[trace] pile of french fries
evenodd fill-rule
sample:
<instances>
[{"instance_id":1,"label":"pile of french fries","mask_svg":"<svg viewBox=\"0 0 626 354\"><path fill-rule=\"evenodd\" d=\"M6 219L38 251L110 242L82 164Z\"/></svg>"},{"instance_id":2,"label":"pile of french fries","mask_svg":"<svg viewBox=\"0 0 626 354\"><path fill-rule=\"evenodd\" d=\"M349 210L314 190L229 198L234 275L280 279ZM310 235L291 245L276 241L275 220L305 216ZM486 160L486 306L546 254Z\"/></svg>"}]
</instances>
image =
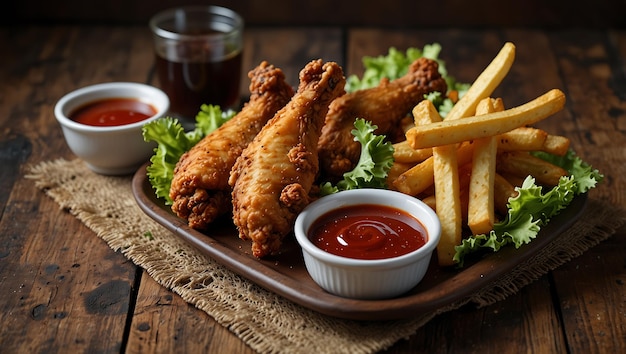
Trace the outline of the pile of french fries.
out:
<instances>
[{"instance_id":1,"label":"pile of french fries","mask_svg":"<svg viewBox=\"0 0 626 354\"><path fill-rule=\"evenodd\" d=\"M489 233L497 219L506 215L508 199L518 194L515 189L529 175L533 176L539 185L555 186L561 177L569 174L566 170L531 155L530 151L543 151L562 156L568 151L570 142L566 137L552 135L531 125L561 110L565 103L565 96L560 90L554 89L521 106L505 109L502 99L490 97L508 72L515 58L515 46L511 43L506 43L498 54L480 75L443 120L430 101L424 100L413 109L414 124L409 126L405 132L406 140L395 144L394 164L389 174L389 184L391 188L421 198L435 210L441 222L442 234L437 250L438 261L441 266L454 265L455 246L461 244L463 230L466 225L474 235Z\"/></svg>"}]
</instances>

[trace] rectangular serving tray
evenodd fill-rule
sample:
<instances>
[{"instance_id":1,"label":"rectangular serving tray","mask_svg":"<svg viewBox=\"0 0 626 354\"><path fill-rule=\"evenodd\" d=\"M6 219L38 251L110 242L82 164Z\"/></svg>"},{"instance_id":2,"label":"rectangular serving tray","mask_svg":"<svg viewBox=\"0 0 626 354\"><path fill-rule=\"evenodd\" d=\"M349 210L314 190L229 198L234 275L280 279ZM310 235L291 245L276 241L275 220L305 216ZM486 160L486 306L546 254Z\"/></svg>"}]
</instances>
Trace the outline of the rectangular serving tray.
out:
<instances>
[{"instance_id":1,"label":"rectangular serving tray","mask_svg":"<svg viewBox=\"0 0 626 354\"><path fill-rule=\"evenodd\" d=\"M334 317L357 320L389 320L415 317L447 306L462 300L488 286L537 253L545 246L557 238L579 218L586 205L587 198L586 194L575 198L570 205L541 229L536 239L520 248L506 247L495 253L489 253L473 259L468 259L464 268L443 268L437 265L434 257L422 282L406 294L395 298L382 300L361 300L340 297L326 292L312 280L306 270L300 249L292 235L287 236L281 255L260 260L251 255L251 243L240 239L229 215L215 222L210 232L204 233L188 227L186 221L176 216L164 202L156 197L147 177L145 164L135 174L132 181L132 191L141 210L154 220L216 261L232 271L264 288L312 310Z\"/></svg>"}]
</instances>

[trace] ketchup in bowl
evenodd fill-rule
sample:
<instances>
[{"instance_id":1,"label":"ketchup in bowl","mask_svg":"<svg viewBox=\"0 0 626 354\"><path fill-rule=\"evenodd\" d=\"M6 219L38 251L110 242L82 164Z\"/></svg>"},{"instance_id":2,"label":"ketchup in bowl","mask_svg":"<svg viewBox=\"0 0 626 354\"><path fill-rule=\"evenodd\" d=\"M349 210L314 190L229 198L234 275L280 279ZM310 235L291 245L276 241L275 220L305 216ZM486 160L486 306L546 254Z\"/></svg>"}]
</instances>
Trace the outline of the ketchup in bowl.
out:
<instances>
[{"instance_id":1,"label":"ketchup in bowl","mask_svg":"<svg viewBox=\"0 0 626 354\"><path fill-rule=\"evenodd\" d=\"M428 270L432 255L441 237L441 225L437 214L427 205L415 197L392 190L368 188L361 188L343 191L322 197L309 204L297 217L294 226L294 234L301 249L307 271L315 283L328 292L339 296L360 299L382 299L398 296L410 290L421 281Z\"/></svg>"},{"instance_id":2,"label":"ketchup in bowl","mask_svg":"<svg viewBox=\"0 0 626 354\"><path fill-rule=\"evenodd\" d=\"M427 240L427 233L425 228L417 219L405 212L389 206L368 204L360 204L348 206L333 210L323 215L315 221L309 230L309 237L312 243L321 249L329 253L350 258L371 260L397 257L414 251L424 246Z\"/></svg>"},{"instance_id":3,"label":"ketchup in bowl","mask_svg":"<svg viewBox=\"0 0 626 354\"><path fill-rule=\"evenodd\" d=\"M142 121L150 117L154 116L157 112L156 108L149 104L133 98L106 98L83 105L72 112L69 116L70 119L79 123L92 126L117 126L130 124Z\"/></svg>"}]
</instances>

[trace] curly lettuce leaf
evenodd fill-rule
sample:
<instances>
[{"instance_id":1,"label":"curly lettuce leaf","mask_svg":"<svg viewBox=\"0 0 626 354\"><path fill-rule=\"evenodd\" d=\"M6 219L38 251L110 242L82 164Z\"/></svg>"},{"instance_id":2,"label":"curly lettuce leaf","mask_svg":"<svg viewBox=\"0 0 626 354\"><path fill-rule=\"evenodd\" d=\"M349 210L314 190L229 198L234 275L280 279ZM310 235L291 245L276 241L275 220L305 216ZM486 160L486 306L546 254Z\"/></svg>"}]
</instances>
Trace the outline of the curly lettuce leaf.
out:
<instances>
[{"instance_id":1,"label":"curly lettuce leaf","mask_svg":"<svg viewBox=\"0 0 626 354\"><path fill-rule=\"evenodd\" d=\"M543 158L564 168L570 172L570 176L562 177L557 186L544 193L542 187L535 185L535 179L530 176L526 178L521 187L516 187L519 195L508 200L509 211L504 220L495 224L493 229L489 234L473 235L463 240L461 244L455 247L454 261L462 268L465 256L483 249L489 249L495 252L504 246L512 244L517 248L532 241L536 237L542 226L546 225L550 219L568 206L576 195L585 193L603 179L603 175L584 162L570 150L566 155L561 157L545 153L533 153L538 157Z\"/></svg>"},{"instance_id":2,"label":"curly lettuce leaf","mask_svg":"<svg viewBox=\"0 0 626 354\"><path fill-rule=\"evenodd\" d=\"M218 128L223 124L232 118L236 113L236 112L230 109L224 112L223 113L219 105L212 105L202 104L201 109L196 116L196 122L195 131L197 131L203 136L207 135Z\"/></svg>"},{"instance_id":3,"label":"curly lettuce leaf","mask_svg":"<svg viewBox=\"0 0 626 354\"><path fill-rule=\"evenodd\" d=\"M387 188L386 183L388 172L393 164L393 155L394 149L391 142L385 142L385 135L375 135L374 132L378 127L358 117L354 124L355 128L350 132L355 136L354 140L361 144L361 151L359 161L353 170L345 173L342 180L334 187L329 181L321 185L321 192L323 196L345 190L361 188Z\"/></svg>"},{"instance_id":4,"label":"curly lettuce leaf","mask_svg":"<svg viewBox=\"0 0 626 354\"><path fill-rule=\"evenodd\" d=\"M181 124L176 118L168 117L163 117L142 126L142 134L145 142L153 141L157 143L154 154L150 159L151 164L147 168L147 175L157 197L165 199L166 205L171 205L172 201L169 194L174 169L181 156L204 137L227 121L235 115L235 111L222 112L219 106L209 105L202 105L201 110L196 117L196 125L194 130L186 132Z\"/></svg>"}]
</instances>

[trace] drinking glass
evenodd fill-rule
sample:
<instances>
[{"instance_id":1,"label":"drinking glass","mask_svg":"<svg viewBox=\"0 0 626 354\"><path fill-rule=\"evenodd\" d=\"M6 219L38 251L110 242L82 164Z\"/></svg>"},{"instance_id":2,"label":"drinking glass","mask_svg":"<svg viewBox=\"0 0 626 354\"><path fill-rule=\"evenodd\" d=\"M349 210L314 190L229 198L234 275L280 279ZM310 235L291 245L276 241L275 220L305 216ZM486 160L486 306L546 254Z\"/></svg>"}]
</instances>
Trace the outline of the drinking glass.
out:
<instances>
[{"instance_id":1,"label":"drinking glass","mask_svg":"<svg viewBox=\"0 0 626 354\"><path fill-rule=\"evenodd\" d=\"M156 61L156 72L161 88L170 98L170 114L185 120L193 120L203 104L219 105L224 110L238 106L242 66L242 39L244 22L241 16L234 11L227 8L216 6L188 6L165 10L154 15L149 22L153 35Z\"/></svg>"}]
</instances>

